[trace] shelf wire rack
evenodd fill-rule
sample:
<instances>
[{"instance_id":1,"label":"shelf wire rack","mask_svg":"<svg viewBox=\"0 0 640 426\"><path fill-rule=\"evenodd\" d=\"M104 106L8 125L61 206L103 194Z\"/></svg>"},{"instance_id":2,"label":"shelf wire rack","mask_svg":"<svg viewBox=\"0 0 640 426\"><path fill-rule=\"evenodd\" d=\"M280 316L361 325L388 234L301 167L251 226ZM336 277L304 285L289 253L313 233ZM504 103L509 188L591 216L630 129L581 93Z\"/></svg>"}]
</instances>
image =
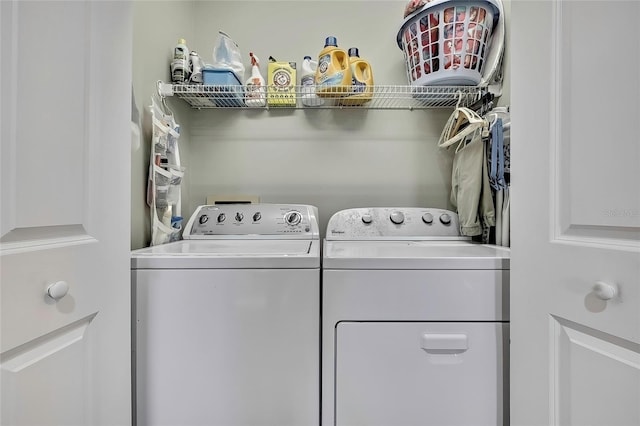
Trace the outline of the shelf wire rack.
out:
<instances>
[{"instance_id":1,"label":"shelf wire rack","mask_svg":"<svg viewBox=\"0 0 640 426\"><path fill-rule=\"evenodd\" d=\"M221 108L226 109L366 109L406 110L442 108L452 108L458 106L469 106L478 100L487 92L486 88L474 86L419 86L397 85L376 85L369 88L370 99L364 100L344 96L344 92L333 92L322 98L322 105L314 106L305 106L302 102L302 97L310 88L301 86L292 86L284 95L274 87L267 87L266 100L275 103L262 106L247 106L244 101L244 86L224 86L193 84L169 84L158 81L158 92L160 96L175 96L187 102L192 108L199 109ZM276 99L281 97L289 100Z\"/></svg>"}]
</instances>

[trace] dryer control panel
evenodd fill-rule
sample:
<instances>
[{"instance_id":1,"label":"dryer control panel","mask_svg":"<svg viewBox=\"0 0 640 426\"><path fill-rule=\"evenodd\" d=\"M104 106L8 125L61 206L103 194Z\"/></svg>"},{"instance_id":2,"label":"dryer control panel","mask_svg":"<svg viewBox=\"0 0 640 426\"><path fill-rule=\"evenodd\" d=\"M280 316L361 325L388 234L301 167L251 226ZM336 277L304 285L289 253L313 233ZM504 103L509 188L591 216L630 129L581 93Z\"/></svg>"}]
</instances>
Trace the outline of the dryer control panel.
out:
<instances>
[{"instance_id":1,"label":"dryer control panel","mask_svg":"<svg viewBox=\"0 0 640 426\"><path fill-rule=\"evenodd\" d=\"M317 220L317 208L309 205L285 204L224 204L220 205L200 205L189 220L183 233L183 239L232 239L237 238L250 239L273 238L294 239L319 239L319 230Z\"/></svg>"},{"instance_id":2,"label":"dryer control panel","mask_svg":"<svg viewBox=\"0 0 640 426\"><path fill-rule=\"evenodd\" d=\"M409 207L405 208L391 207L376 207L372 208L358 208L342 210L334 214L328 222L326 240L465 240L470 239L460 235L458 215L454 212L442 209Z\"/></svg>"}]
</instances>

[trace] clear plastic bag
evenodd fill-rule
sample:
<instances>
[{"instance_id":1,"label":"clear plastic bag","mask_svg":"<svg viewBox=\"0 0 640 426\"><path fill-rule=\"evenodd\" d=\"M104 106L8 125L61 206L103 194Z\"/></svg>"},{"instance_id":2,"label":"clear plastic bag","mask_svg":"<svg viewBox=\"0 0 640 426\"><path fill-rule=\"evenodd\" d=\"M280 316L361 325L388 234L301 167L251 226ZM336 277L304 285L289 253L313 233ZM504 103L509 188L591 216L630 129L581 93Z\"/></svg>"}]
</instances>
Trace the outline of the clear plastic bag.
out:
<instances>
[{"instance_id":1,"label":"clear plastic bag","mask_svg":"<svg viewBox=\"0 0 640 426\"><path fill-rule=\"evenodd\" d=\"M213 60L212 67L215 69L226 69L231 71L235 74L239 81L244 81L245 68L242 59L242 55L238 46L226 33L219 31L218 39L213 49Z\"/></svg>"}]
</instances>

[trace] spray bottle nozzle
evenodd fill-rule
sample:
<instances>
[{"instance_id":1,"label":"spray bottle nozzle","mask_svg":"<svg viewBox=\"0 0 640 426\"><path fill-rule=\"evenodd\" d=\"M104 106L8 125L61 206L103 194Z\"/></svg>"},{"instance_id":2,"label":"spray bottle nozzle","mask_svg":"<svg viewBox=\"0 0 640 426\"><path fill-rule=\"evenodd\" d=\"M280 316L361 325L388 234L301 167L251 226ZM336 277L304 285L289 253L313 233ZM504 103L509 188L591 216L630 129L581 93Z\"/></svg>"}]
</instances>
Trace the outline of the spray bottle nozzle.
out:
<instances>
[{"instance_id":1,"label":"spray bottle nozzle","mask_svg":"<svg viewBox=\"0 0 640 426\"><path fill-rule=\"evenodd\" d=\"M254 52L250 52L249 54L251 59L251 65L254 66L259 66L259 60L257 56L252 53Z\"/></svg>"}]
</instances>

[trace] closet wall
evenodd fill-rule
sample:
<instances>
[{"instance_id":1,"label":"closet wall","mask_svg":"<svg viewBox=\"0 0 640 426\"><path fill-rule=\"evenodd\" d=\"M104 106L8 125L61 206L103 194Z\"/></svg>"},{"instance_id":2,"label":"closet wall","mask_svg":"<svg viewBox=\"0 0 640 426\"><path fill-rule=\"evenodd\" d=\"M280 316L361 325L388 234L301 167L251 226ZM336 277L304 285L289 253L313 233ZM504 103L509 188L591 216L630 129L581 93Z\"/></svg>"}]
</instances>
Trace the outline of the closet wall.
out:
<instances>
[{"instance_id":1,"label":"closet wall","mask_svg":"<svg viewBox=\"0 0 640 426\"><path fill-rule=\"evenodd\" d=\"M183 215L187 217L212 194L246 194L259 196L262 202L308 203L318 206L322 233L330 216L339 209L362 206L423 206L449 208L450 176L452 153L437 149L437 140L451 109L439 109L413 111L401 110L190 110L180 99L168 98L168 102L184 129L181 141L181 156L187 169L183 197ZM240 47L247 69L246 78L250 75L248 56L251 50L261 59L264 77L268 56L301 64L304 54L316 58L328 35L336 35L340 48L359 47L361 56L371 63L376 84L407 84L403 55L395 41L406 1L334 1L300 0L296 1L244 1L136 2L134 42L134 83L139 107L148 100L158 79L169 80L168 66L173 47L180 36L186 38L189 48L198 52L206 62L210 62L218 30L226 31ZM134 154L132 249L148 244L148 214L145 210L144 193L148 152ZM508 104L508 71L506 66L505 90L499 104Z\"/></svg>"},{"instance_id":2,"label":"closet wall","mask_svg":"<svg viewBox=\"0 0 640 426\"><path fill-rule=\"evenodd\" d=\"M148 246L151 240L151 225L149 208L146 203L146 196L150 154L150 144L152 128L149 108L151 96L156 92L156 81L161 80L166 82L170 81L169 64L173 54L173 48L179 38L192 39L194 34L195 1L134 1L133 62L133 88L135 101L141 116L142 124L142 140L138 149L134 148L132 152L131 195L132 199L131 226L131 250ZM179 99L167 98L166 103L181 125L180 152L185 163L189 156L190 108ZM189 174L183 179L182 192L182 200L189 200ZM193 212L186 212L182 213L188 215Z\"/></svg>"}]
</instances>

